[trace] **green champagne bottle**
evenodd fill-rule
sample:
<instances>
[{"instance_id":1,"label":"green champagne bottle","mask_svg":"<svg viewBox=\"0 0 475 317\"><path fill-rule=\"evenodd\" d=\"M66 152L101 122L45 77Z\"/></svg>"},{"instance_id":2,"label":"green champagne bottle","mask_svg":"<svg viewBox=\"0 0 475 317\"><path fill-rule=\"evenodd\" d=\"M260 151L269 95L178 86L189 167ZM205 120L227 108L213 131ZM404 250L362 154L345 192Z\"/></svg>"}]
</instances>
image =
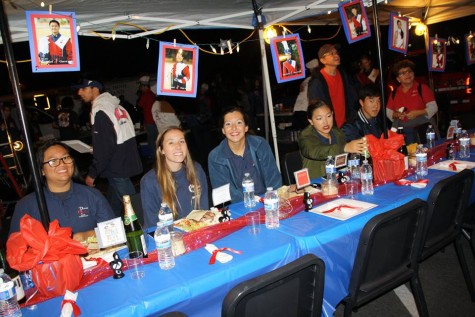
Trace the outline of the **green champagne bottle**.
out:
<instances>
[{"instance_id":1,"label":"green champagne bottle","mask_svg":"<svg viewBox=\"0 0 475 317\"><path fill-rule=\"evenodd\" d=\"M124 213L124 220L123 218L124 228L126 233L127 245L129 252L138 251L142 252L144 258L148 257L147 247L146 246L144 234L142 227L133 209L129 195L123 195Z\"/></svg>"}]
</instances>

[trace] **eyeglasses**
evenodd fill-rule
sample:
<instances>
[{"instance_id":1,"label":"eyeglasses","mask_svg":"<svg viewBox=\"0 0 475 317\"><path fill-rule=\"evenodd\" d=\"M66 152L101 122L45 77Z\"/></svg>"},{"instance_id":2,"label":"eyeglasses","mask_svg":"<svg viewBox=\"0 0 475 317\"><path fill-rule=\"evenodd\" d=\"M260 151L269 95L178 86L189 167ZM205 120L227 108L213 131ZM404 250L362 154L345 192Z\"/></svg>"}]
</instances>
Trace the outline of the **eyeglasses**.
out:
<instances>
[{"instance_id":1,"label":"eyeglasses","mask_svg":"<svg viewBox=\"0 0 475 317\"><path fill-rule=\"evenodd\" d=\"M326 53L321 57L325 57L329 55L333 56L338 55L339 55L339 52L337 51L333 51Z\"/></svg>"},{"instance_id":2,"label":"eyeglasses","mask_svg":"<svg viewBox=\"0 0 475 317\"><path fill-rule=\"evenodd\" d=\"M64 165L65 164L70 164L73 162L73 158L69 155L68 155L58 159L52 159L48 161L42 163L43 165L47 164L51 167L56 167L60 165L60 161L62 161Z\"/></svg>"},{"instance_id":3,"label":"eyeglasses","mask_svg":"<svg viewBox=\"0 0 475 317\"><path fill-rule=\"evenodd\" d=\"M415 72L412 70L408 70L404 71L398 72L398 76L402 76L407 74L411 74Z\"/></svg>"}]
</instances>

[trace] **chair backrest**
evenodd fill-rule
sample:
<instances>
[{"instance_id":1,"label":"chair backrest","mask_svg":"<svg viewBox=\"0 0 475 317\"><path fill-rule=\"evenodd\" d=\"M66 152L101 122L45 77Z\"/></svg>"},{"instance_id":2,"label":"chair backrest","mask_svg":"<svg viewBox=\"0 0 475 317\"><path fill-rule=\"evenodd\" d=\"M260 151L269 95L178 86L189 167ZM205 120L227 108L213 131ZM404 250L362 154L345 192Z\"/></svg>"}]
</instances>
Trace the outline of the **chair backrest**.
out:
<instances>
[{"instance_id":1,"label":"chair backrest","mask_svg":"<svg viewBox=\"0 0 475 317\"><path fill-rule=\"evenodd\" d=\"M424 234L424 241L421 260L423 260L430 256L454 240L457 235L461 233L461 226L466 208L467 208L474 178L474 172L470 170L466 169L458 173L440 181L434 186L429 195L428 202L427 220L425 225Z\"/></svg>"},{"instance_id":2,"label":"chair backrest","mask_svg":"<svg viewBox=\"0 0 475 317\"><path fill-rule=\"evenodd\" d=\"M324 278L325 264L321 259L312 254L308 254L280 268L260 276L241 283L230 290L223 301L222 312L222 317L264 317L268 316L277 317L281 316L290 317L321 316L322 309Z\"/></svg>"},{"instance_id":3,"label":"chair backrest","mask_svg":"<svg viewBox=\"0 0 475 317\"><path fill-rule=\"evenodd\" d=\"M295 182L294 172L298 170L302 169L302 157L301 159L300 151L292 151L294 152L289 152L285 154L284 161L284 178L284 184L289 185L291 184L295 184L296 180Z\"/></svg>"},{"instance_id":4,"label":"chair backrest","mask_svg":"<svg viewBox=\"0 0 475 317\"><path fill-rule=\"evenodd\" d=\"M422 241L423 223L425 219L426 203L418 198L406 204L385 213L375 216L366 224L361 233L349 286L350 299L354 306L359 306L396 287L410 279L417 270Z\"/></svg>"}]
</instances>

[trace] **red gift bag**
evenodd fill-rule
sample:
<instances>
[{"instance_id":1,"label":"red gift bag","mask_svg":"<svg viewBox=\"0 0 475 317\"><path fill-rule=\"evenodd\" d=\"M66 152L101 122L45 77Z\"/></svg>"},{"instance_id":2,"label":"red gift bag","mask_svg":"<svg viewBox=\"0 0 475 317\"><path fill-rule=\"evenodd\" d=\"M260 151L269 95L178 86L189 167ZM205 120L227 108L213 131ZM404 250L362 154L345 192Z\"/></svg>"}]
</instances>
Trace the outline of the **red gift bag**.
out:
<instances>
[{"instance_id":1,"label":"red gift bag","mask_svg":"<svg viewBox=\"0 0 475 317\"><path fill-rule=\"evenodd\" d=\"M405 170L404 155L398 152L398 150L404 142L404 136L396 133L392 131L388 131L388 139L384 139L384 134L378 139L372 135L367 135L366 137L370 154L373 162L373 177L376 184L380 184L394 181L400 179L403 175Z\"/></svg>"},{"instance_id":2,"label":"red gift bag","mask_svg":"<svg viewBox=\"0 0 475 317\"><path fill-rule=\"evenodd\" d=\"M66 290L74 291L78 288L83 274L83 269L79 254L86 254L87 250L80 242L76 241L71 238L71 228L61 228L57 220L51 221L48 234L40 222L28 215L24 215L20 221L20 232L12 233L7 242L7 259L11 267L19 271L32 270L32 278L41 295L45 297L52 297L64 295Z\"/></svg>"}]
</instances>

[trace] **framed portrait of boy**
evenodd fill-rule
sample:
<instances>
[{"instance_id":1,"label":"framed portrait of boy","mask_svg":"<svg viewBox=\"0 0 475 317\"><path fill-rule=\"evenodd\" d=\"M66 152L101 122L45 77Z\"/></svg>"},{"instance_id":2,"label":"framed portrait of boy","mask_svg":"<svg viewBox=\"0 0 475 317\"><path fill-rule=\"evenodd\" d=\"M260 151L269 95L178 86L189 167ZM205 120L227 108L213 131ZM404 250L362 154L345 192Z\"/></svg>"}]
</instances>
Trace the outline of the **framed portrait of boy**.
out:
<instances>
[{"instance_id":1,"label":"framed portrait of boy","mask_svg":"<svg viewBox=\"0 0 475 317\"><path fill-rule=\"evenodd\" d=\"M339 11L344 29L349 44L362 40L371 36L371 31L368 18L363 4L361 0L354 1L339 2Z\"/></svg>"},{"instance_id":2,"label":"framed portrait of boy","mask_svg":"<svg viewBox=\"0 0 475 317\"><path fill-rule=\"evenodd\" d=\"M271 51L274 69L278 83L286 82L298 79L305 79L305 66L299 35L297 34L288 35L272 38L270 44Z\"/></svg>"},{"instance_id":3,"label":"framed portrait of boy","mask_svg":"<svg viewBox=\"0 0 475 317\"><path fill-rule=\"evenodd\" d=\"M474 36L471 34L465 34L464 37L465 48L467 65L475 64L475 36Z\"/></svg>"},{"instance_id":4,"label":"framed portrait of boy","mask_svg":"<svg viewBox=\"0 0 475 317\"><path fill-rule=\"evenodd\" d=\"M440 38L436 39L431 37L429 40L428 66L430 71L443 72L446 66L446 40Z\"/></svg>"},{"instance_id":5,"label":"framed portrait of boy","mask_svg":"<svg viewBox=\"0 0 475 317\"><path fill-rule=\"evenodd\" d=\"M390 21L388 39L388 45L389 49L405 54L407 53L408 46L409 30L409 19L405 17L400 16L394 12L390 12Z\"/></svg>"},{"instance_id":6,"label":"framed portrait of boy","mask_svg":"<svg viewBox=\"0 0 475 317\"><path fill-rule=\"evenodd\" d=\"M28 28L31 63L33 72L55 72L76 71L80 71L80 61L78 43L76 28L76 18L74 12L56 12L53 14L43 11L26 11L27 27Z\"/></svg>"},{"instance_id":7,"label":"framed portrait of boy","mask_svg":"<svg viewBox=\"0 0 475 317\"><path fill-rule=\"evenodd\" d=\"M186 97L196 97L197 91L197 85L199 49L198 46L164 42L160 42L159 51L157 82L157 94Z\"/></svg>"}]
</instances>

